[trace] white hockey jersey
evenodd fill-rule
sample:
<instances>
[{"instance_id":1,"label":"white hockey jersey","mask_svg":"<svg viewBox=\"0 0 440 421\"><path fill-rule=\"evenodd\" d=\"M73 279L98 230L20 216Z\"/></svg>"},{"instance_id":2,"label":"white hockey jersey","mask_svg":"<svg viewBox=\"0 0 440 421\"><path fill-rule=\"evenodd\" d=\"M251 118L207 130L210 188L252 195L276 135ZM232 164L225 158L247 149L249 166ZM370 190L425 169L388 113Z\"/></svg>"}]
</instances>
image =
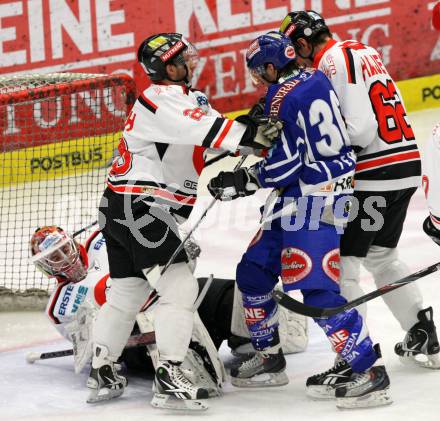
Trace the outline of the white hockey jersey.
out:
<instances>
[{"instance_id":1,"label":"white hockey jersey","mask_svg":"<svg viewBox=\"0 0 440 421\"><path fill-rule=\"evenodd\" d=\"M425 145L423 153L423 185L426 197L432 223L433 223L434 227L440 230L440 123L434 127L431 136Z\"/></svg>"},{"instance_id":2,"label":"white hockey jersey","mask_svg":"<svg viewBox=\"0 0 440 421\"><path fill-rule=\"evenodd\" d=\"M351 143L358 153L355 177L355 189L366 191L381 191L396 190L420 186L421 166L419 153L412 128L408 120L400 92L385 67L378 52L373 48L353 40L338 42L332 39L326 45L315 57L313 66L324 72L331 82L339 98L342 113L345 119Z\"/></svg>"},{"instance_id":3,"label":"white hockey jersey","mask_svg":"<svg viewBox=\"0 0 440 421\"><path fill-rule=\"evenodd\" d=\"M88 273L85 279L76 283L63 282L61 278L58 285L51 295L46 308L46 313L57 329L63 336L68 337L62 325L65 323L70 322L81 304L86 300L97 308L104 304L106 300L106 293L110 285L109 270L106 246L104 238L100 231L95 231L89 238L85 244L88 258Z\"/></svg>"},{"instance_id":4,"label":"white hockey jersey","mask_svg":"<svg viewBox=\"0 0 440 421\"><path fill-rule=\"evenodd\" d=\"M165 85L153 84L142 93L134 105L126 121L124 131L118 148L120 154L114 161L108 177L108 186L117 193L140 194L167 202L178 204L179 207L190 211L196 200L198 179L204 165L203 151L207 148L222 149L235 152L246 129L245 125L222 116L210 106L207 97L199 91L188 91L185 87L178 85Z\"/></svg>"}]
</instances>

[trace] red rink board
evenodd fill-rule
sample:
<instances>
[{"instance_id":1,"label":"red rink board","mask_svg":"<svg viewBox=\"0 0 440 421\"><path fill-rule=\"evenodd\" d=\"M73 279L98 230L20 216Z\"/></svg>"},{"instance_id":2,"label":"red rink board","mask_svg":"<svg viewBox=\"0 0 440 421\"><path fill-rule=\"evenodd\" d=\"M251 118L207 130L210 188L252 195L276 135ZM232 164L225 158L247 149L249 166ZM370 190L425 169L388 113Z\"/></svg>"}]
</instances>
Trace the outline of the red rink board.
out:
<instances>
[{"instance_id":1,"label":"red rink board","mask_svg":"<svg viewBox=\"0 0 440 421\"><path fill-rule=\"evenodd\" d=\"M325 16L337 39L355 39L378 48L391 74L398 80L440 73L440 37L432 25L432 9L436 3L419 0L336 0L155 0L142 1L106 0L20 0L2 1L0 6L0 73L74 71L108 73L124 71L133 74L140 88L148 84L139 67L134 64L137 47L145 37L157 32L172 31L183 32L197 45L201 56L196 86L206 91L215 107L224 112L245 108L255 101L259 94L251 85L245 70L244 51L254 37L271 29L277 29L287 11L312 8Z\"/></svg>"}]
</instances>

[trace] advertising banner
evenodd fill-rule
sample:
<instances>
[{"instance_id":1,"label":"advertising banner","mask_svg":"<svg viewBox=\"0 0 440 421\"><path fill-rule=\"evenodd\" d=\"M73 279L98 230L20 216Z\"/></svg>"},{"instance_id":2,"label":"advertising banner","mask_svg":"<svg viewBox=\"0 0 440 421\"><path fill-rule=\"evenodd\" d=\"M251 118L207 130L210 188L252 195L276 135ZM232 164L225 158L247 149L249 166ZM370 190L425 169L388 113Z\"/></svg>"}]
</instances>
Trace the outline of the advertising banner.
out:
<instances>
[{"instance_id":1,"label":"advertising banner","mask_svg":"<svg viewBox=\"0 0 440 421\"><path fill-rule=\"evenodd\" d=\"M431 27L431 11L436 2L417 0L259 0L142 0L136 1L114 0L3 0L0 5L0 74L9 75L66 71L101 73L125 72L135 77L139 89L148 83L139 66L135 64L137 48L144 38L154 33L174 31L182 33L195 43L200 52L201 58L195 77L194 85L206 92L216 108L225 113L250 106L259 95L247 76L244 55L246 48L255 37L269 30L278 28L281 21L289 11L311 9L323 14L336 39L354 39L371 45L379 50L387 67L394 78L400 80L440 73L440 34Z\"/></svg>"}]
</instances>

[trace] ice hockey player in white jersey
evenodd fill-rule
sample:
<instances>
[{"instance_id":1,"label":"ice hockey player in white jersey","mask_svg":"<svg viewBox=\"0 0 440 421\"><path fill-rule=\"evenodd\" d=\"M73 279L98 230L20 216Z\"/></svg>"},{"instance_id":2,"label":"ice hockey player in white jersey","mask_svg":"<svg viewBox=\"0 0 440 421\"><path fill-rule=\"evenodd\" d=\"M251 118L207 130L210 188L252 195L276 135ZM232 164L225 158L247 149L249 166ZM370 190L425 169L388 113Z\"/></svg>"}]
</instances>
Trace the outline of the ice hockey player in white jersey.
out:
<instances>
[{"instance_id":1,"label":"ice hockey player in white jersey","mask_svg":"<svg viewBox=\"0 0 440 421\"><path fill-rule=\"evenodd\" d=\"M188 265L186 253L180 252L156 285L149 286L146 280L147 271L157 265L164 266L181 243L176 223L188 217L196 201L198 177L203 167L203 147L234 152L241 146L260 149L271 145L263 132L271 129L268 119L262 126L261 121L245 116L238 121L226 118L211 108L205 94L190 89L192 75L197 63L197 49L178 33L162 33L148 37L138 48L138 60L153 83L139 97L128 116L119 146L119 155L114 161L107 180L107 186L100 205L100 228L106 240L112 286L106 303L100 308L94 330L94 349L91 375L100 389L105 388L115 396L120 396L126 384L118 377L114 366L133 327L134 321L150 287L154 287L160 296L154 321L159 360L154 383L155 393L153 406L164 406L179 401L189 409L200 409L200 402L190 402L208 397L207 391L187 379L180 367L186 355L190 341L194 317L193 307L198 291L198 285Z\"/></svg>"},{"instance_id":2,"label":"ice hockey player in white jersey","mask_svg":"<svg viewBox=\"0 0 440 421\"><path fill-rule=\"evenodd\" d=\"M409 203L421 180L421 168L420 157L412 128L408 119L400 92L384 65L379 53L373 48L354 40L338 41L334 40L322 16L313 11L297 11L288 14L282 23L280 30L290 37L303 64L319 69L326 74L338 96L351 143L357 155L354 198L350 219L341 240L341 266L340 283L342 293L349 301L364 294L359 284L361 263L373 275L376 285L380 287L409 275L411 271L404 262L399 259L397 249ZM421 293L417 284L413 283L382 297L404 330L408 333L403 341L396 344L395 351L404 362L415 363L417 355L425 354L423 366L436 369L439 365L438 354L439 350L432 308L424 308ZM344 373L346 377L339 375L339 382L347 381L350 371L343 364L330 370L327 374L309 379L310 384L321 383L333 375ZM425 340L413 342L410 337L417 332L422 332ZM366 305L357 307L366 320Z\"/></svg>"},{"instance_id":3,"label":"ice hockey player in white jersey","mask_svg":"<svg viewBox=\"0 0 440 421\"><path fill-rule=\"evenodd\" d=\"M423 176L422 180L429 211L429 215L425 220L423 224L423 228L426 234L435 242L440 246L440 122L433 129L430 137L425 144L423 156Z\"/></svg>"}]
</instances>

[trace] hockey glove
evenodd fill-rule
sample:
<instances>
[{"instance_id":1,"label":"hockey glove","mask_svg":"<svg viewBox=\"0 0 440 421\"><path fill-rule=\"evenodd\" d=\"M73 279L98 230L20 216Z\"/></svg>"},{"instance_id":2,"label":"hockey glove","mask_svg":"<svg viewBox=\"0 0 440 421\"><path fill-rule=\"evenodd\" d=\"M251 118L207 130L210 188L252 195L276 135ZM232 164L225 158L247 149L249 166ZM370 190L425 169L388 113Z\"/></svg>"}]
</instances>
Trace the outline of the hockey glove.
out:
<instances>
[{"instance_id":1,"label":"hockey glove","mask_svg":"<svg viewBox=\"0 0 440 421\"><path fill-rule=\"evenodd\" d=\"M433 224L429 215L425 220L423 224L423 229L426 234L437 244L440 246L440 230L437 229Z\"/></svg>"},{"instance_id":2,"label":"hockey glove","mask_svg":"<svg viewBox=\"0 0 440 421\"><path fill-rule=\"evenodd\" d=\"M240 142L240 146L246 146L257 149L270 148L274 142L280 135L283 125L282 121L273 117L261 116L242 115L236 118L237 121L246 125L247 129Z\"/></svg>"},{"instance_id":3,"label":"hockey glove","mask_svg":"<svg viewBox=\"0 0 440 421\"><path fill-rule=\"evenodd\" d=\"M259 102L255 103L249 111L247 116L254 117L264 116L265 101L265 97L261 97L258 101Z\"/></svg>"},{"instance_id":4,"label":"hockey glove","mask_svg":"<svg viewBox=\"0 0 440 421\"><path fill-rule=\"evenodd\" d=\"M208 189L212 196L220 195L217 199L224 201L233 200L239 197L245 197L254 194L260 186L256 176L252 175L252 172L246 168L242 168L234 172L221 172L215 177L211 179L208 185Z\"/></svg>"}]
</instances>

